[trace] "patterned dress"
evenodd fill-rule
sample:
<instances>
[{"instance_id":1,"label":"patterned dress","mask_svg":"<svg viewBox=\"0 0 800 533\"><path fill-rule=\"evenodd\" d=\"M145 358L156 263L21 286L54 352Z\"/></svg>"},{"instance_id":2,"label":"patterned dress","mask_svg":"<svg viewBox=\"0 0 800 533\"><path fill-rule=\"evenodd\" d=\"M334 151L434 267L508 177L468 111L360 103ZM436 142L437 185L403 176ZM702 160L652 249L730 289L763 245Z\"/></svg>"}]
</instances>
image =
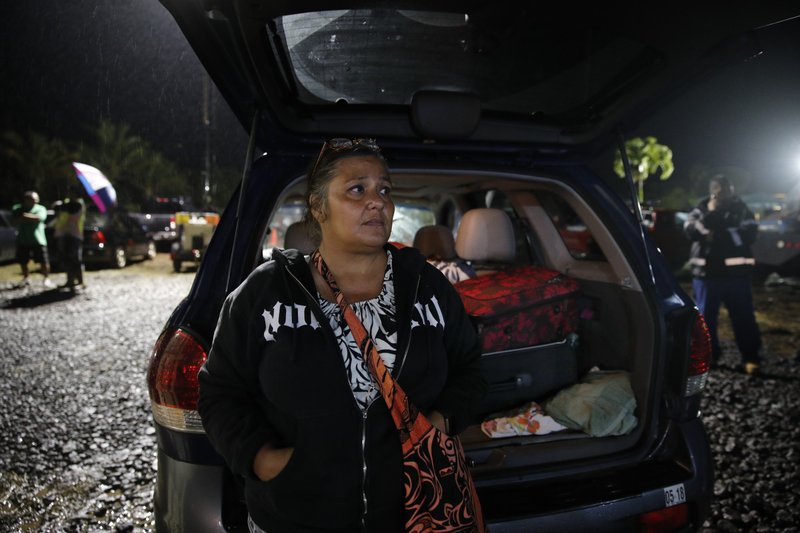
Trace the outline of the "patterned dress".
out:
<instances>
[{"instance_id":1,"label":"patterned dress","mask_svg":"<svg viewBox=\"0 0 800 533\"><path fill-rule=\"evenodd\" d=\"M396 359L396 347L398 331L395 308L395 301L391 254L387 253L387 263L381 292L376 298L350 304L372 338L387 369L392 370ZM344 364L354 397L360 408L365 411L373 401L380 397L380 391L372 378L356 342L337 304L326 300L318 294L318 300L339 344L339 348L343 358Z\"/></svg>"}]
</instances>

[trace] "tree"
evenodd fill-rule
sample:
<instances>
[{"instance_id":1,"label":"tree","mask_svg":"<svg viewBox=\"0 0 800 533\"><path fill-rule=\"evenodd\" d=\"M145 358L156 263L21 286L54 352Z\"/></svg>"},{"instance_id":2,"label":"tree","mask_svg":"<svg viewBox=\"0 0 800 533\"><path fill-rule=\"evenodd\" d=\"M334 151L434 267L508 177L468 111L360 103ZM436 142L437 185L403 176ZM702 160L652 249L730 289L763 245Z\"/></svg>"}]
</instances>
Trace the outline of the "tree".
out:
<instances>
[{"instance_id":1,"label":"tree","mask_svg":"<svg viewBox=\"0 0 800 533\"><path fill-rule=\"evenodd\" d=\"M627 157L630 162L633 180L638 186L639 203L644 201L644 184L649 176L661 172L660 179L667 180L675 170L672 160L672 150L667 146L658 143L655 137L649 136L644 138L636 137L625 141L625 146ZM616 150L613 168L618 176L625 177L625 171L620 152Z\"/></svg>"},{"instance_id":2,"label":"tree","mask_svg":"<svg viewBox=\"0 0 800 533\"><path fill-rule=\"evenodd\" d=\"M186 174L142 138L131 133L129 125L123 124L115 124L107 120L102 120L94 132L95 142L81 149L81 157L84 162L100 169L109 179L117 192L119 204L137 211L145 200L156 195L183 195L189 190Z\"/></svg>"},{"instance_id":3,"label":"tree","mask_svg":"<svg viewBox=\"0 0 800 533\"><path fill-rule=\"evenodd\" d=\"M74 176L71 163L75 154L62 140L49 138L37 132L29 131L25 135L9 130L2 133L0 154L7 163L4 174L12 179L5 181L11 187L4 187L1 195L4 199L4 204L19 200L25 190L36 190L45 202L61 198L66 194L67 188Z\"/></svg>"}]
</instances>

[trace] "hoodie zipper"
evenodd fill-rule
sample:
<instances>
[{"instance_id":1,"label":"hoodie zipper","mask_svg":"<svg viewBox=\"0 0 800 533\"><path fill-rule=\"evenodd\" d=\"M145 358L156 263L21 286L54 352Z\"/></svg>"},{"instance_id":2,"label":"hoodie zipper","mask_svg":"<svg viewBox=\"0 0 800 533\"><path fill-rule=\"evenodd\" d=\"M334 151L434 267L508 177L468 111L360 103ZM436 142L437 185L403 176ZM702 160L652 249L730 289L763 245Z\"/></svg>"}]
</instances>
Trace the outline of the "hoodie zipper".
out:
<instances>
[{"instance_id":1,"label":"hoodie zipper","mask_svg":"<svg viewBox=\"0 0 800 533\"><path fill-rule=\"evenodd\" d=\"M399 368L396 374L395 380L399 380L401 374L410 348L411 336L411 329L409 325L408 336L401 363ZM414 304L417 300L419 293L419 288L421 277L422 276L418 274L413 297L411 300L411 307L413 308ZM413 312L412 310L408 316L413 316Z\"/></svg>"},{"instance_id":2,"label":"hoodie zipper","mask_svg":"<svg viewBox=\"0 0 800 533\"><path fill-rule=\"evenodd\" d=\"M363 510L361 518L362 531L367 531L367 525L366 521L368 504L368 500L366 492L367 469L366 452L366 430L368 411L375 400L369 403L365 409L361 409L351 392L351 397L356 407L362 414L361 441L361 467L362 473L361 494ZM315 306L319 313L324 319L326 318L317 300L299 279L298 279L287 265L282 265L288 274L300 287ZM333 333L327 320L323 320L323 322L331 337L333 337ZM407 346L406 353L409 350ZM336 344L334 338L334 346Z\"/></svg>"},{"instance_id":3,"label":"hoodie zipper","mask_svg":"<svg viewBox=\"0 0 800 533\"><path fill-rule=\"evenodd\" d=\"M371 403L366 409L362 411L362 424L361 447L362 476L361 491L363 510L361 518L361 523L363 531L367 531L367 523L368 501L366 491L367 472L366 449L366 434L367 414L369 407L373 404Z\"/></svg>"}]
</instances>

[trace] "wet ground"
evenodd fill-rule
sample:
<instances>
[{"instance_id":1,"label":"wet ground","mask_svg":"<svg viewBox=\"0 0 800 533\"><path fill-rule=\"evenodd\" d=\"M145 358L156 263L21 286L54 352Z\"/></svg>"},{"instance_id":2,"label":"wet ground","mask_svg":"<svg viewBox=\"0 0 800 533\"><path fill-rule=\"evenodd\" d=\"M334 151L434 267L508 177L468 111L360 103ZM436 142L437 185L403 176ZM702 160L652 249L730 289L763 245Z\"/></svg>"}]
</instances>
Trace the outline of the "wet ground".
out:
<instances>
[{"instance_id":1,"label":"wet ground","mask_svg":"<svg viewBox=\"0 0 800 533\"><path fill-rule=\"evenodd\" d=\"M754 303L763 343L761 376L747 376L739 368L740 360L726 311L720 314L720 337L724 350L721 364L711 373L702 404L703 420L709 434L715 465L714 499L710 517L703 530L707 532L722 531L728 532L749 531L800 531L800 360L800 280L773 276L754 285Z\"/></svg>"},{"instance_id":2,"label":"wet ground","mask_svg":"<svg viewBox=\"0 0 800 533\"><path fill-rule=\"evenodd\" d=\"M193 273L174 274L166 254L160 254L156 260L132 265L125 269L89 271L86 275L88 287L83 293L43 289L36 274L31 288L14 288L19 270L15 265L0 266L0 425L0 531L47 532L119 531L142 532L153 530L152 493L155 474L155 439L144 377L150 349L169 313L190 288ZM800 288L789 280L773 280L774 287L758 286L755 292L757 317L764 333L765 351L764 375L755 378L737 371L738 358L727 321L722 316L722 339L727 349L720 366L712 373L703 402L703 419L709 431L716 469L715 499L704 531L798 531L800 509L800 363L795 359L800 343ZM63 274L56 274L53 281L63 283Z\"/></svg>"},{"instance_id":3,"label":"wet ground","mask_svg":"<svg viewBox=\"0 0 800 533\"><path fill-rule=\"evenodd\" d=\"M15 289L10 279L17 280L18 266L0 266L0 330L2 334L0 373L0 394L4 398L0 408L0 531L46 532L53 531L152 531L153 525L151 500L155 473L155 439L144 376L150 350L163 324L178 301L188 292L194 274L174 274L166 254L151 262L140 263L121 270L103 270L86 272L87 289L79 294L56 290L44 291L38 275L34 274L30 288ZM53 281L63 284L65 275L54 274Z\"/></svg>"}]
</instances>

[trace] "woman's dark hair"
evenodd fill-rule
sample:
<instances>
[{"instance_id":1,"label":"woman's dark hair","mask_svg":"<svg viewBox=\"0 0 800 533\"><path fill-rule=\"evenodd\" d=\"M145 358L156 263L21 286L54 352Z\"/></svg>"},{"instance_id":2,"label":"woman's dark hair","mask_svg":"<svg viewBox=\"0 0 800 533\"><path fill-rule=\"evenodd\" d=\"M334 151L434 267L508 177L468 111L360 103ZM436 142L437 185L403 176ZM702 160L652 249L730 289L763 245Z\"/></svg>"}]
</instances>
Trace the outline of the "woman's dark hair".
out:
<instances>
[{"instance_id":1,"label":"woman's dark hair","mask_svg":"<svg viewBox=\"0 0 800 533\"><path fill-rule=\"evenodd\" d=\"M730 180L724 174L717 174L712 176L709 182L709 192L713 194L721 194L724 196L728 196L732 195L734 191L734 187Z\"/></svg>"},{"instance_id":2,"label":"woman's dark hair","mask_svg":"<svg viewBox=\"0 0 800 533\"><path fill-rule=\"evenodd\" d=\"M312 208L316 201L316 206L323 214L327 215L328 186L330 182L336 175L336 165L340 160L351 157L375 157L388 169L388 164L381 153L380 149L374 141L369 139L334 139L324 143L319 155L309 167L308 171L307 186L305 197L306 209L304 220L309 236L315 244L319 244L321 237L321 230L319 222L314 216ZM334 144L335 141L346 141L341 148Z\"/></svg>"}]
</instances>

